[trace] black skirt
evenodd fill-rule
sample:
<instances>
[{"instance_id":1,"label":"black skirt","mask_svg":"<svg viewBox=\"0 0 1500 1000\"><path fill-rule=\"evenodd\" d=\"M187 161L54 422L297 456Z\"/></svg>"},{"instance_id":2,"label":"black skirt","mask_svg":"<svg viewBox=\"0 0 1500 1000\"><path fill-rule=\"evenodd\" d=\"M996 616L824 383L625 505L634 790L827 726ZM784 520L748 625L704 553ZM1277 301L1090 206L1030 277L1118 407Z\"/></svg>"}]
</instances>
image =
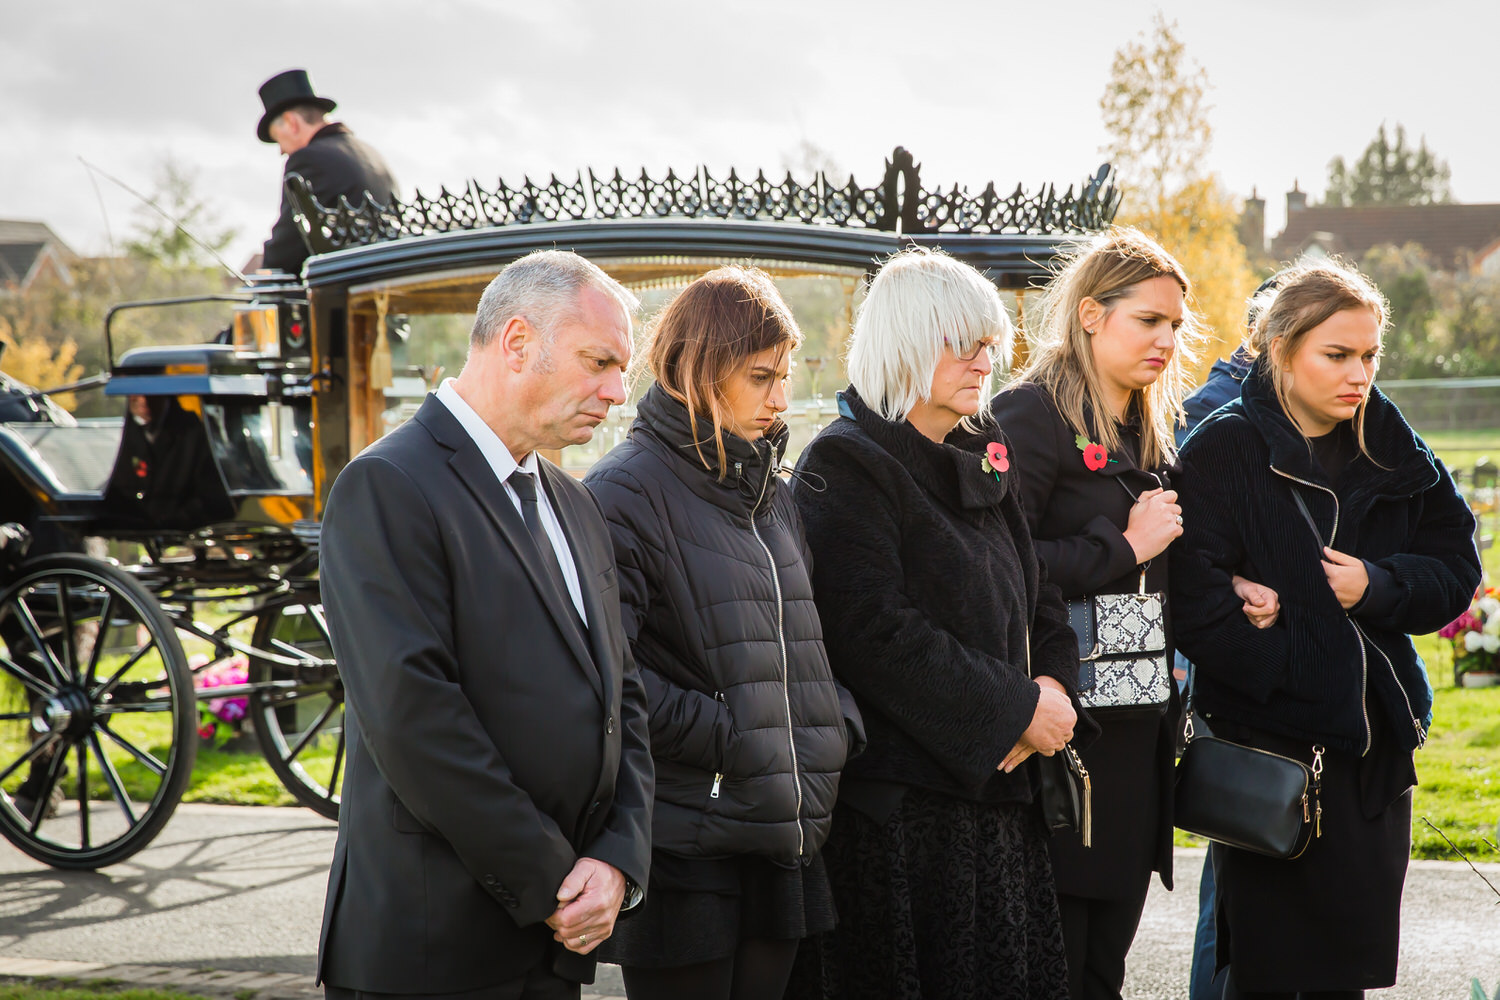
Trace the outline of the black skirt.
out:
<instances>
[{"instance_id":1,"label":"black skirt","mask_svg":"<svg viewBox=\"0 0 1500 1000\"><path fill-rule=\"evenodd\" d=\"M1322 780L1322 832L1296 860L1278 860L1239 850L1217 847L1217 966L1231 965L1236 985L1243 991L1341 991L1385 988L1395 984L1399 947L1400 905L1410 850L1412 757L1393 742L1380 714L1372 710L1373 745L1366 755L1326 750ZM1311 744L1238 727L1215 718L1212 722L1218 735L1311 763Z\"/></svg>"},{"instance_id":2,"label":"black skirt","mask_svg":"<svg viewBox=\"0 0 1500 1000\"><path fill-rule=\"evenodd\" d=\"M653 851L649 891L638 912L628 913L617 922L613 935L597 949L600 960L636 968L672 968L717 960L733 955L741 941L752 939L794 940L830 930L835 926L835 912L827 874L820 855L812 855L804 865L784 866L760 856L746 856L723 859L689 859Z\"/></svg>"},{"instance_id":3,"label":"black skirt","mask_svg":"<svg viewBox=\"0 0 1500 1000\"><path fill-rule=\"evenodd\" d=\"M1065 950L1044 829L1032 805L986 805L910 788L882 823L840 801L823 852L841 918L835 931L804 940L786 994L787 1000L883 1000L1002 998L1006 1000L1059 1000L1068 996Z\"/></svg>"}]
</instances>

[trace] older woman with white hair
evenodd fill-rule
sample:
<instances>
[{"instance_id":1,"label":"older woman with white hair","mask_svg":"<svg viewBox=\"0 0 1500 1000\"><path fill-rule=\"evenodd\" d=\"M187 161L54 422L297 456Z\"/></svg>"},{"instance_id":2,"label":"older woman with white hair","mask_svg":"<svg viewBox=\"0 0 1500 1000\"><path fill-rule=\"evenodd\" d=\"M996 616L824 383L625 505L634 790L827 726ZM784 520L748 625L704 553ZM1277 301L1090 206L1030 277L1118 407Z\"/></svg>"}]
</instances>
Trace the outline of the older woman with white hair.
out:
<instances>
[{"instance_id":1,"label":"older woman with white hair","mask_svg":"<svg viewBox=\"0 0 1500 1000\"><path fill-rule=\"evenodd\" d=\"M838 395L840 416L810 443L800 460L795 494L812 556L814 593L834 674L853 694L867 723L868 748L847 765L824 856L841 922L833 933L805 942L789 996L919 998L992 996L1056 998L1067 994L1065 956L1044 828L1023 761L1034 753L1052 754L1093 725L1076 711L1077 650L1059 592L1047 584L1034 553L1006 441L986 411L993 367L1008 363L1014 333L997 291L978 271L939 252L913 249L892 257L874 278L855 325L848 365L852 385Z\"/></svg>"}]
</instances>

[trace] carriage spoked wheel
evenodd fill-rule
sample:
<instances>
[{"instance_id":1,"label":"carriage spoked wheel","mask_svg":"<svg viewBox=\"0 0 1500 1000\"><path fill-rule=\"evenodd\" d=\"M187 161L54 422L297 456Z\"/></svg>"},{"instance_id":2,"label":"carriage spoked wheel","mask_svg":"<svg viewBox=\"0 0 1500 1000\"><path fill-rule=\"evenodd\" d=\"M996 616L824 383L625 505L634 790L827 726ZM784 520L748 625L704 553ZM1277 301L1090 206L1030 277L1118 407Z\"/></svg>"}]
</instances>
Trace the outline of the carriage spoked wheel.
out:
<instances>
[{"instance_id":1,"label":"carriage spoked wheel","mask_svg":"<svg viewBox=\"0 0 1500 1000\"><path fill-rule=\"evenodd\" d=\"M0 597L0 832L23 852L54 867L88 870L123 861L147 845L169 820L189 782L197 748L196 706L191 673L172 624L152 595L132 577L109 564L80 555L60 554L23 562Z\"/></svg>"},{"instance_id":2,"label":"carriage spoked wheel","mask_svg":"<svg viewBox=\"0 0 1500 1000\"><path fill-rule=\"evenodd\" d=\"M321 603L315 594L306 594L270 606L259 615L252 642L261 655L252 657L248 673L253 690L249 698L249 712L265 758L278 777L299 802L330 819L337 819L346 753L344 722L344 690L336 669L331 640Z\"/></svg>"}]
</instances>

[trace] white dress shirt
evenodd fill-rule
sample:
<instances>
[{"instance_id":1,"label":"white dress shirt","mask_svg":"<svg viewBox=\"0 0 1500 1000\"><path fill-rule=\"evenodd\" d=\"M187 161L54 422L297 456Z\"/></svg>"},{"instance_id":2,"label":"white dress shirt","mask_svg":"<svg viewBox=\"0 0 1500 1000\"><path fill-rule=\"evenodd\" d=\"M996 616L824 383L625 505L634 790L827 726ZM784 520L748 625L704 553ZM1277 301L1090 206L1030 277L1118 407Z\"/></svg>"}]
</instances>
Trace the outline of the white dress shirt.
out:
<instances>
[{"instance_id":1,"label":"white dress shirt","mask_svg":"<svg viewBox=\"0 0 1500 1000\"><path fill-rule=\"evenodd\" d=\"M507 481L518 468L532 475L537 483L536 492L541 523L553 546L572 601L585 626L587 622L576 566L567 540L552 508L546 491L539 478L538 460L534 451L519 464L506 445L493 430L453 388L454 378L444 380L436 392L436 398L446 406L477 445L513 504L524 517L520 499Z\"/></svg>"}]
</instances>

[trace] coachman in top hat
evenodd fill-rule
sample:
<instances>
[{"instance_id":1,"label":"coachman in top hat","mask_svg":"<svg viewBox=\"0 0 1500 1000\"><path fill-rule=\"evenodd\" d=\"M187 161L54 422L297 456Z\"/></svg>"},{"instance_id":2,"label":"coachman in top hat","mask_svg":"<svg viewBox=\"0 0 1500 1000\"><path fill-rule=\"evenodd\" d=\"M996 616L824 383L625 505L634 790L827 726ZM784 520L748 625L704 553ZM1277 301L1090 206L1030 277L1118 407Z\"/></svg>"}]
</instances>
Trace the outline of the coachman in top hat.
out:
<instances>
[{"instance_id":1,"label":"coachman in top hat","mask_svg":"<svg viewBox=\"0 0 1500 1000\"><path fill-rule=\"evenodd\" d=\"M306 71L294 68L271 77L258 90L265 110L256 129L261 142L276 143L287 158L284 176L295 172L307 180L320 203L334 206L341 195L357 206L368 197L388 203L397 184L383 158L374 149L357 139L346 125L325 119L336 106L336 101L316 95ZM310 250L294 222L291 203L283 189L279 217L263 250L263 268L298 274Z\"/></svg>"}]
</instances>

